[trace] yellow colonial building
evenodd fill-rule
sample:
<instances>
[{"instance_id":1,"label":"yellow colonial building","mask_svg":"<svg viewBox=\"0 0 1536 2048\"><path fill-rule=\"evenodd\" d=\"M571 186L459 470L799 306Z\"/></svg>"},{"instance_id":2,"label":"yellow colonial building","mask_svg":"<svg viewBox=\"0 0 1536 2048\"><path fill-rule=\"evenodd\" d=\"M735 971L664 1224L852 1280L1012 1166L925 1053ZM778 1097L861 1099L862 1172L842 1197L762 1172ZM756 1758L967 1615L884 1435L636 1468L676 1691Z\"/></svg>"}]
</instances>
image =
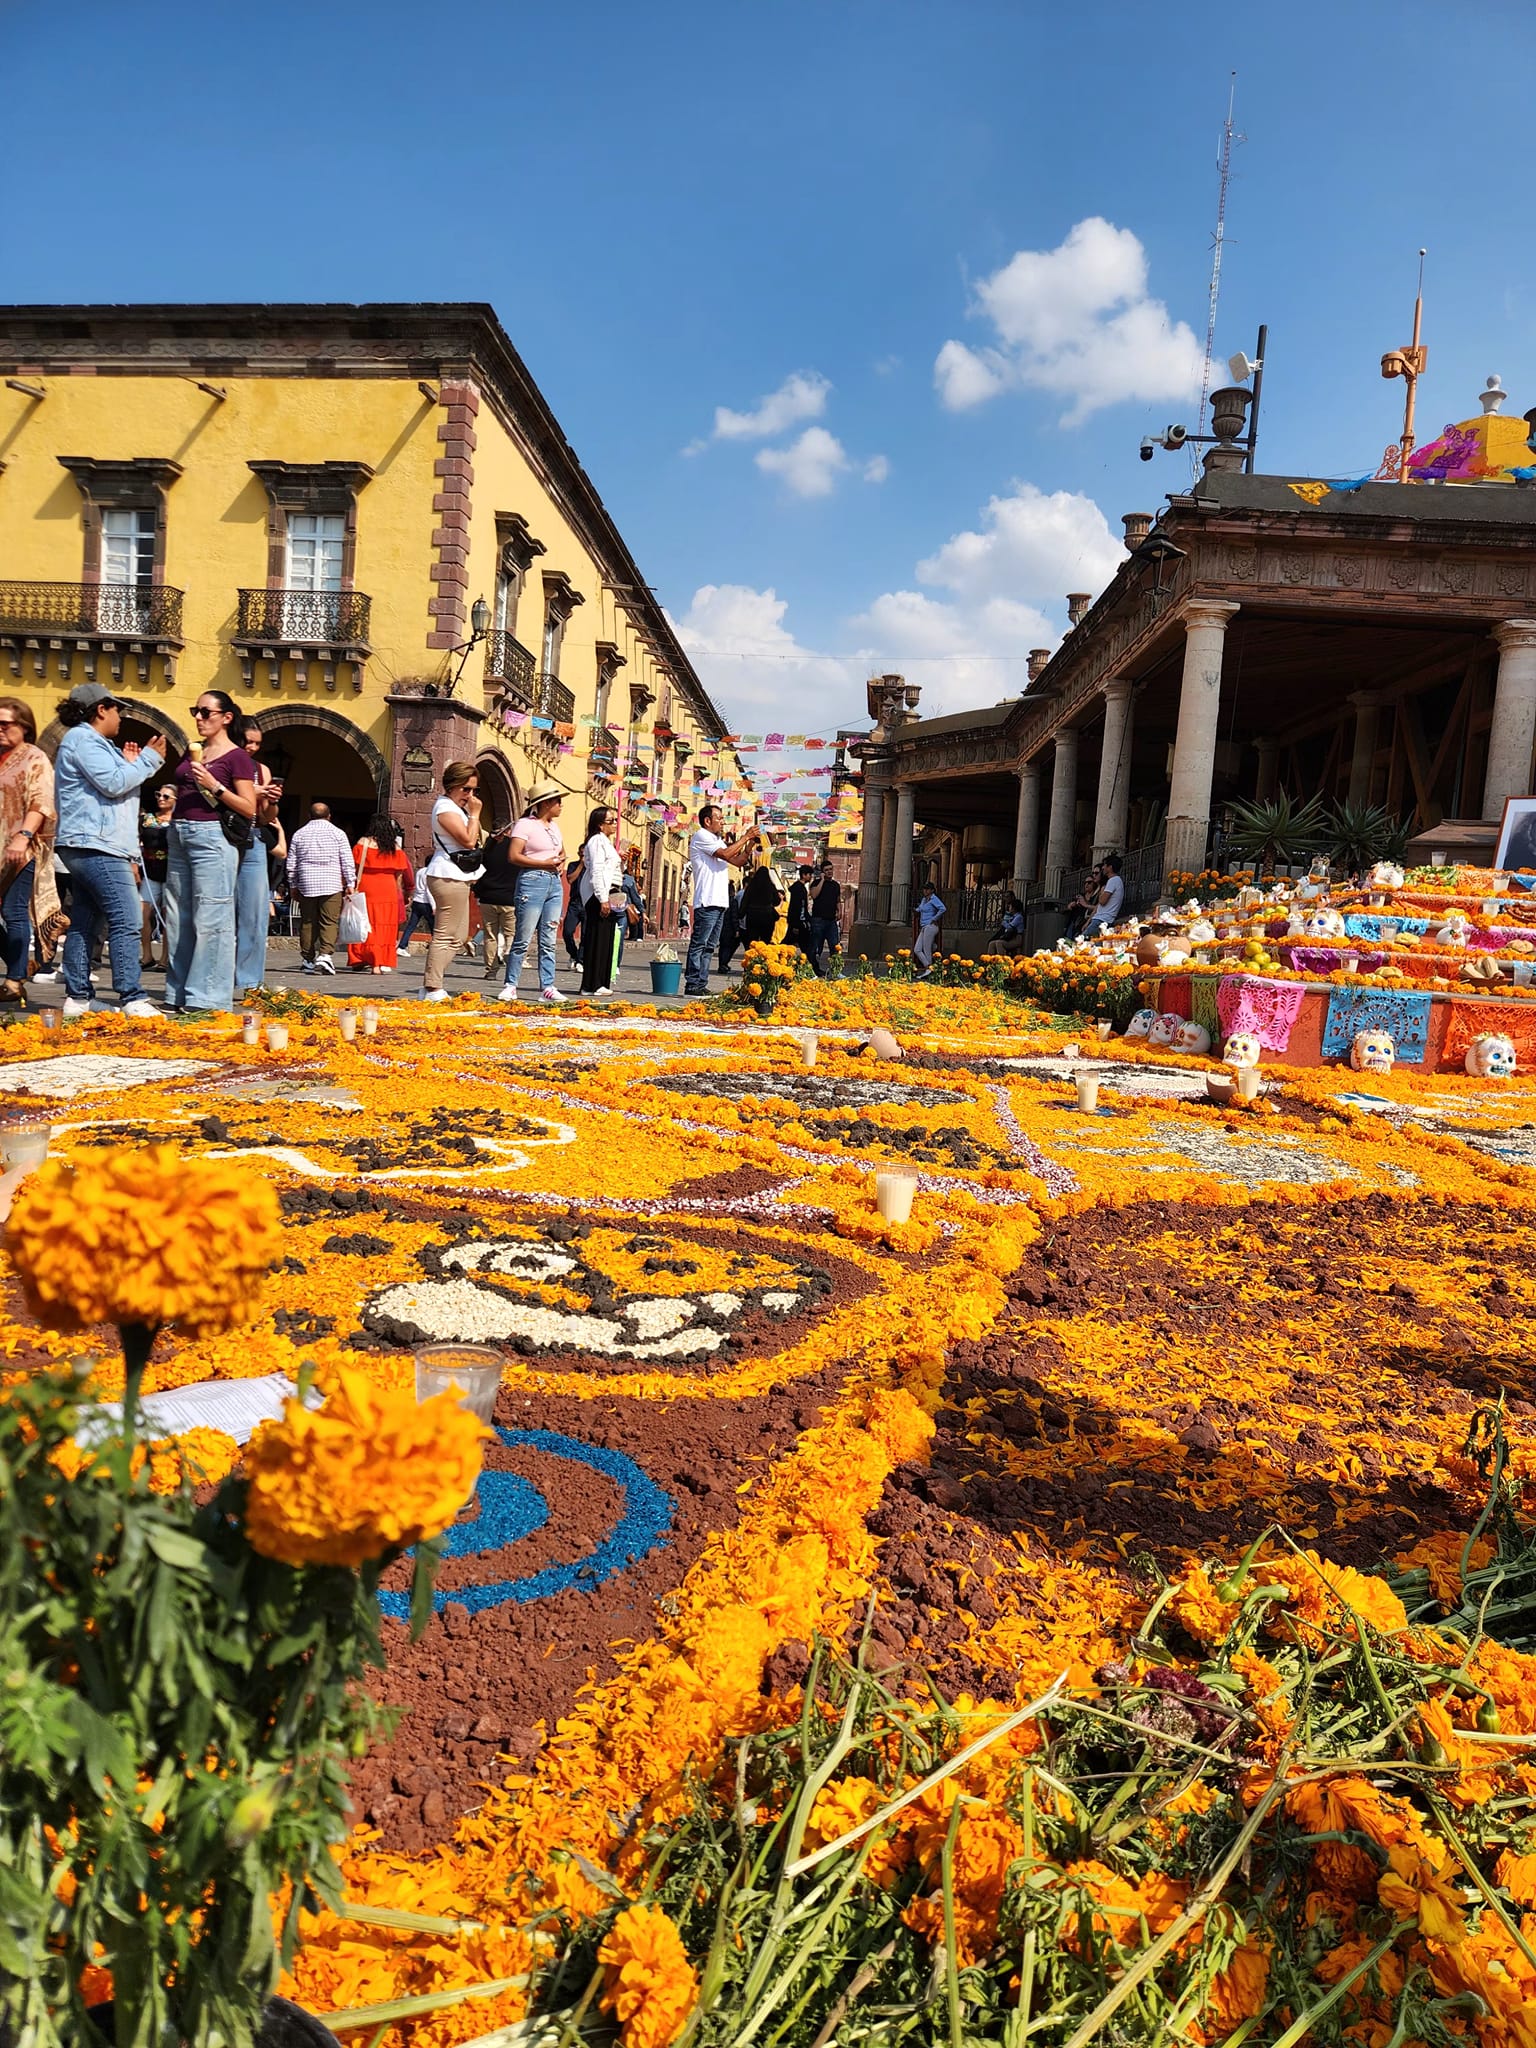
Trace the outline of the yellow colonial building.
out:
<instances>
[{"instance_id":1,"label":"yellow colonial building","mask_svg":"<svg viewBox=\"0 0 1536 2048\"><path fill-rule=\"evenodd\" d=\"M45 746L56 699L81 679L105 681L132 707L125 731L160 734L177 757L192 739L189 706L205 687L225 689L262 725L290 830L320 798L350 832L381 811L400 820L412 855L426 844L431 797L446 760L478 757L489 824L514 816L534 783L567 789L566 837L574 842L590 802L617 806L623 843L642 849L644 890L662 929L674 925L689 824L711 795L738 817L751 799L726 728L590 480L491 308L475 304L0 307L0 684L32 702Z\"/></svg>"}]
</instances>

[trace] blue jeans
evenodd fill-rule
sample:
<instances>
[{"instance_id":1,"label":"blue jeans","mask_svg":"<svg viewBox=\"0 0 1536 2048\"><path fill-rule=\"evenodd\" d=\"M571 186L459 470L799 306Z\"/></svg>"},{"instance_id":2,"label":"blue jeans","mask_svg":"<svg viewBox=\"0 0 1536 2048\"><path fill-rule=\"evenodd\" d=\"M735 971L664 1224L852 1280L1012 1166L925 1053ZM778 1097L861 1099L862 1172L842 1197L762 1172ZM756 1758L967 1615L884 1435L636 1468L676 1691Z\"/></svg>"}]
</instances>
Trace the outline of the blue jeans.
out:
<instances>
[{"instance_id":1,"label":"blue jeans","mask_svg":"<svg viewBox=\"0 0 1536 2048\"><path fill-rule=\"evenodd\" d=\"M71 922L61 951L66 994L75 1001L91 998L91 958L101 924L106 923L113 986L122 1004L141 999L141 906L128 857L81 848L61 847L72 885Z\"/></svg>"},{"instance_id":2,"label":"blue jeans","mask_svg":"<svg viewBox=\"0 0 1536 2048\"><path fill-rule=\"evenodd\" d=\"M519 872L514 891L515 931L506 961L505 984L516 987L530 946L536 934L537 944L538 985L541 990L554 986L556 967L555 938L559 923L563 890L560 876L548 870L525 868Z\"/></svg>"},{"instance_id":3,"label":"blue jeans","mask_svg":"<svg viewBox=\"0 0 1536 2048\"><path fill-rule=\"evenodd\" d=\"M686 958L684 989L687 994L708 994L710 961L716 950L719 935L726 913L726 906L704 907L695 906L692 913L691 934Z\"/></svg>"},{"instance_id":4,"label":"blue jeans","mask_svg":"<svg viewBox=\"0 0 1536 2048\"><path fill-rule=\"evenodd\" d=\"M232 1010L236 953L235 899L238 857L217 820L174 820L169 830L165 909L169 966L166 979L166 999L171 1008L220 1011Z\"/></svg>"},{"instance_id":5,"label":"blue jeans","mask_svg":"<svg viewBox=\"0 0 1536 2048\"><path fill-rule=\"evenodd\" d=\"M267 845L258 838L239 856L235 894L236 934L235 986L240 992L264 986L271 901Z\"/></svg>"},{"instance_id":6,"label":"blue jeans","mask_svg":"<svg viewBox=\"0 0 1536 2048\"><path fill-rule=\"evenodd\" d=\"M819 976L823 974L823 953L839 942L840 933L838 921L812 918L808 924L807 956L814 970Z\"/></svg>"},{"instance_id":7,"label":"blue jeans","mask_svg":"<svg viewBox=\"0 0 1536 2048\"><path fill-rule=\"evenodd\" d=\"M36 862L28 860L6 886L0 911L5 927L4 961L6 977L12 980L23 980L27 977L31 939L30 906Z\"/></svg>"}]
</instances>

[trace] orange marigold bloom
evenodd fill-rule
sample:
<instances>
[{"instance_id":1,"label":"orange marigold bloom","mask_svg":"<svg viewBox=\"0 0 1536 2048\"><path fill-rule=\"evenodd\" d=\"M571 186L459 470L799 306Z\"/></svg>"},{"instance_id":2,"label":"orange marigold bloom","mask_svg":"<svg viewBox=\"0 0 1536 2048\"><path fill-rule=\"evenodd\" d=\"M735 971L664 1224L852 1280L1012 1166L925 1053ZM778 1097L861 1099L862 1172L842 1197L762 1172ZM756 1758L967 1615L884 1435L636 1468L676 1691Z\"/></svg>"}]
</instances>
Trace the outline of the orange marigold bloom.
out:
<instances>
[{"instance_id":1,"label":"orange marigold bloom","mask_svg":"<svg viewBox=\"0 0 1536 2048\"><path fill-rule=\"evenodd\" d=\"M647 1905L634 1905L621 1911L597 1952L606 1976L599 2003L619 2020L625 2048L668 2048L681 2032L698 1998L698 1981L677 1928L664 1911Z\"/></svg>"},{"instance_id":2,"label":"orange marigold bloom","mask_svg":"<svg viewBox=\"0 0 1536 2048\"><path fill-rule=\"evenodd\" d=\"M1447 1881L1430 1858L1415 1846L1404 1844L1388 1849L1389 1869L1380 1876L1377 1895L1382 1906L1400 1918L1416 1918L1420 1932L1430 1941L1455 1944L1465 1936L1466 1928L1464 1905L1453 1885Z\"/></svg>"},{"instance_id":3,"label":"orange marigold bloom","mask_svg":"<svg viewBox=\"0 0 1536 2048\"><path fill-rule=\"evenodd\" d=\"M1185 1630L1198 1641L1218 1645L1226 1640L1241 1611L1238 1604L1222 1599L1204 1566L1199 1566L1187 1575L1179 1592L1175 1594L1170 1604L1172 1613Z\"/></svg>"},{"instance_id":4,"label":"orange marigold bloom","mask_svg":"<svg viewBox=\"0 0 1536 2048\"><path fill-rule=\"evenodd\" d=\"M1381 1869L1378 1859L1358 1845L1330 1841L1320 1843L1313 1854L1312 1876L1319 1889L1340 1897L1360 1901L1375 1898Z\"/></svg>"},{"instance_id":5,"label":"orange marigold bloom","mask_svg":"<svg viewBox=\"0 0 1536 2048\"><path fill-rule=\"evenodd\" d=\"M1516 1854L1510 1851L1504 1851L1495 1865L1494 1878L1517 1903L1528 1906L1536 1905L1536 1854Z\"/></svg>"},{"instance_id":6,"label":"orange marigold bloom","mask_svg":"<svg viewBox=\"0 0 1536 2048\"><path fill-rule=\"evenodd\" d=\"M411 1388L384 1391L356 1369L338 1368L323 1408L313 1411L297 1401L289 1401L282 1421L260 1425L247 1447L247 1535L258 1553L295 1566L318 1564L354 1566L436 1535L450 1523L473 1491L480 1467L480 1441L490 1433L449 1391L418 1405Z\"/></svg>"},{"instance_id":7,"label":"orange marigold bloom","mask_svg":"<svg viewBox=\"0 0 1536 2048\"><path fill-rule=\"evenodd\" d=\"M6 1245L32 1311L48 1328L71 1330L107 1322L154 1327L173 1322L182 1335L208 1338L255 1318L261 1289L277 1245L278 1203L271 1185L244 1167L184 1158L170 1145L93 1152L79 1167L61 1161L48 1163L21 1185L6 1230Z\"/></svg>"},{"instance_id":8,"label":"orange marigold bloom","mask_svg":"<svg viewBox=\"0 0 1536 2048\"><path fill-rule=\"evenodd\" d=\"M1225 2032L1262 2012L1270 1966L1268 1949L1249 1940L1234 1951L1226 1969L1213 1978L1201 2018Z\"/></svg>"}]
</instances>

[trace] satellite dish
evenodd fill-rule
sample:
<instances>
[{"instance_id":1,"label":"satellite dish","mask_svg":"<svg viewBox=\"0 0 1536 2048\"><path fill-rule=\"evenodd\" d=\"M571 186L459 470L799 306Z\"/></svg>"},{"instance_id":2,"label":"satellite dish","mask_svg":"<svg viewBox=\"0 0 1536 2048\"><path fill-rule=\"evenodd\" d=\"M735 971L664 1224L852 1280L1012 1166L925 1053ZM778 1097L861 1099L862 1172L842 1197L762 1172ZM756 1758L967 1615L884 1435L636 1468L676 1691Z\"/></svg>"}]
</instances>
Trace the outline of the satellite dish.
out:
<instances>
[{"instance_id":1,"label":"satellite dish","mask_svg":"<svg viewBox=\"0 0 1536 2048\"><path fill-rule=\"evenodd\" d=\"M1245 353L1239 352L1228 359L1228 370L1235 384L1245 384L1260 364L1247 357Z\"/></svg>"}]
</instances>

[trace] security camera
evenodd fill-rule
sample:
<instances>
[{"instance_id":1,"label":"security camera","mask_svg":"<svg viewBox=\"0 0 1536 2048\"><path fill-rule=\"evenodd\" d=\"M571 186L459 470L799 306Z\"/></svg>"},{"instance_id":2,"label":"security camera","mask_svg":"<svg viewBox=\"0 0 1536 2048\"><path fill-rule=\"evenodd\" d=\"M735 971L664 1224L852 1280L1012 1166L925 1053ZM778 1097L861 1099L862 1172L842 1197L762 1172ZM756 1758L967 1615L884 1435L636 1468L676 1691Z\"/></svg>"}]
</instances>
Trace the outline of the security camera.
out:
<instances>
[{"instance_id":1,"label":"security camera","mask_svg":"<svg viewBox=\"0 0 1536 2048\"><path fill-rule=\"evenodd\" d=\"M1151 461L1153 457L1157 444L1153 436L1146 436L1141 439L1139 451L1140 459L1144 461Z\"/></svg>"},{"instance_id":2,"label":"security camera","mask_svg":"<svg viewBox=\"0 0 1536 2048\"><path fill-rule=\"evenodd\" d=\"M1161 444L1168 452L1175 452L1184 444L1188 437L1188 428L1182 425L1172 424L1166 428Z\"/></svg>"}]
</instances>

